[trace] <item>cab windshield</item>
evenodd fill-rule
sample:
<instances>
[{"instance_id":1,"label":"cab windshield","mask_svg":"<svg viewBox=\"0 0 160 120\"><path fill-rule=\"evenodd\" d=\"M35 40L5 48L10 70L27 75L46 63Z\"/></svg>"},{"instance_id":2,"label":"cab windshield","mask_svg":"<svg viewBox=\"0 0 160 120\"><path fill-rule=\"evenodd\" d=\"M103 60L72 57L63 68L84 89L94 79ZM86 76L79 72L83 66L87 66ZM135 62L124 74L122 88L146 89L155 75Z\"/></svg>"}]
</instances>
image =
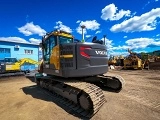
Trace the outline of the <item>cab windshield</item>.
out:
<instances>
[{"instance_id":1,"label":"cab windshield","mask_svg":"<svg viewBox=\"0 0 160 120\"><path fill-rule=\"evenodd\" d=\"M71 38L59 36L59 44L68 43L73 43L73 39Z\"/></svg>"}]
</instances>

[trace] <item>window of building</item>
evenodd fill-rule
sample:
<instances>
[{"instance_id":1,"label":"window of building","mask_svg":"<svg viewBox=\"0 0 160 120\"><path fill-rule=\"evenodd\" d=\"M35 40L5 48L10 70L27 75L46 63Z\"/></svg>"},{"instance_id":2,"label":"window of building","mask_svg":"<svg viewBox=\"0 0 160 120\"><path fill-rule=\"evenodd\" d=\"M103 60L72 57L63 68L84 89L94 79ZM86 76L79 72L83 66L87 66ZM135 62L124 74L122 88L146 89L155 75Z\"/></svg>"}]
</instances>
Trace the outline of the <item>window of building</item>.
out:
<instances>
[{"instance_id":1,"label":"window of building","mask_svg":"<svg viewBox=\"0 0 160 120\"><path fill-rule=\"evenodd\" d=\"M25 54L33 54L33 50L28 50L26 49L24 50Z\"/></svg>"},{"instance_id":2,"label":"window of building","mask_svg":"<svg viewBox=\"0 0 160 120\"><path fill-rule=\"evenodd\" d=\"M0 53L4 53L4 48L0 48Z\"/></svg>"},{"instance_id":3,"label":"window of building","mask_svg":"<svg viewBox=\"0 0 160 120\"><path fill-rule=\"evenodd\" d=\"M10 53L10 48L0 48L0 53Z\"/></svg>"},{"instance_id":4,"label":"window of building","mask_svg":"<svg viewBox=\"0 0 160 120\"><path fill-rule=\"evenodd\" d=\"M5 51L5 53L10 53L10 49L8 48L6 48Z\"/></svg>"}]
</instances>

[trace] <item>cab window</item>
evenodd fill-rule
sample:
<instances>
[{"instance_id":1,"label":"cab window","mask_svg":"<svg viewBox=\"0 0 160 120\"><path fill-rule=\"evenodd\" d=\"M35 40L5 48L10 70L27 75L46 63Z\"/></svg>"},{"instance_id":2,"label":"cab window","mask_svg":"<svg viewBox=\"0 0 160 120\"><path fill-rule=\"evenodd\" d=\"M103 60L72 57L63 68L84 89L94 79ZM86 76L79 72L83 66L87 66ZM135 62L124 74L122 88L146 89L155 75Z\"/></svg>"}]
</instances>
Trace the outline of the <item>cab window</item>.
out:
<instances>
[{"instance_id":1,"label":"cab window","mask_svg":"<svg viewBox=\"0 0 160 120\"><path fill-rule=\"evenodd\" d=\"M60 36L59 39L59 44L68 43L72 43L73 41L73 39L72 38L64 37Z\"/></svg>"},{"instance_id":2,"label":"cab window","mask_svg":"<svg viewBox=\"0 0 160 120\"><path fill-rule=\"evenodd\" d=\"M56 42L56 37L52 36L49 37L49 38L44 41L44 58L47 63L50 61L50 56L52 52L53 47L55 47L57 43Z\"/></svg>"}]
</instances>

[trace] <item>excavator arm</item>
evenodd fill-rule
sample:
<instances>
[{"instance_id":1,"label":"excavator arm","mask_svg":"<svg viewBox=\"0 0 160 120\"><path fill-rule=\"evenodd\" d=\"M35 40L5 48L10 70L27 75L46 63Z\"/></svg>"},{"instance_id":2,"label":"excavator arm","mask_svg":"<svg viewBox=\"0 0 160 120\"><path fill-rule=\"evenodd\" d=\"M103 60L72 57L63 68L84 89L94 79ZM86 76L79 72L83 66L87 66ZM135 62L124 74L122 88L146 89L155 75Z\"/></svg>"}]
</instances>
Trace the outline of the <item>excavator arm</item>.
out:
<instances>
[{"instance_id":1,"label":"excavator arm","mask_svg":"<svg viewBox=\"0 0 160 120\"><path fill-rule=\"evenodd\" d=\"M21 59L17 62L14 64L19 64L20 66L24 64L25 63L29 63L39 65L39 62L33 60L29 58L24 58L22 59Z\"/></svg>"}]
</instances>

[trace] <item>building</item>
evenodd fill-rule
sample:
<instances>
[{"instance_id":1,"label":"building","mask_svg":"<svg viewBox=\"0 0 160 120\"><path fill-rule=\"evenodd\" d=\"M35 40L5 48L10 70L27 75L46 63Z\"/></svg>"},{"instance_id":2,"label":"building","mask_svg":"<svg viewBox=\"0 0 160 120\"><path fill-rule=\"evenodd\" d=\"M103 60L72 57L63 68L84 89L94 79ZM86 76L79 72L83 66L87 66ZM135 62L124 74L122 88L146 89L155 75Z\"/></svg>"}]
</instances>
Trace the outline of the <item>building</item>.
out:
<instances>
[{"instance_id":1,"label":"building","mask_svg":"<svg viewBox=\"0 0 160 120\"><path fill-rule=\"evenodd\" d=\"M34 60L38 62L39 58L39 44L35 44L27 42L23 42L25 43L21 42L21 43L14 41L8 41L0 40L0 59L3 59L7 57L16 58L18 59L16 60L24 58L29 58Z\"/></svg>"}]
</instances>

